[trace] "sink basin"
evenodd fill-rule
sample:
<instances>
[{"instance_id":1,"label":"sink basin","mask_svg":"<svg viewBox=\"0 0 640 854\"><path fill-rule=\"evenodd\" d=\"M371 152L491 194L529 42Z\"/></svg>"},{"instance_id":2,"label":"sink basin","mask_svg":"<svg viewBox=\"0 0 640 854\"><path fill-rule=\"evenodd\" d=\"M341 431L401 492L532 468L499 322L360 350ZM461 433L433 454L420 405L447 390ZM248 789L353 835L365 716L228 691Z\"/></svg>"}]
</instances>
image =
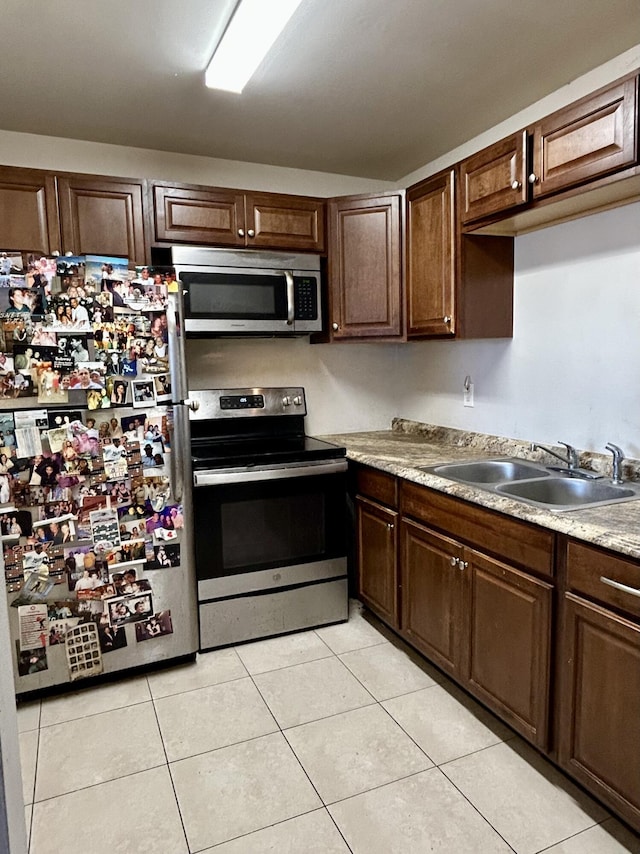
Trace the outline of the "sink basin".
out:
<instances>
[{"instance_id":1,"label":"sink basin","mask_svg":"<svg viewBox=\"0 0 640 854\"><path fill-rule=\"evenodd\" d=\"M561 477L552 477L542 480L534 480L498 485L494 492L552 510L568 510L605 505L640 498L640 490L636 487Z\"/></svg>"},{"instance_id":2,"label":"sink basin","mask_svg":"<svg viewBox=\"0 0 640 854\"><path fill-rule=\"evenodd\" d=\"M550 473L534 463L518 460L501 459L442 464L433 466L423 467L420 470L465 483L476 484L494 484L538 478L548 478Z\"/></svg>"},{"instance_id":3,"label":"sink basin","mask_svg":"<svg viewBox=\"0 0 640 854\"><path fill-rule=\"evenodd\" d=\"M591 480L552 474L543 465L524 460L504 458L463 462L452 462L420 467L421 471L481 489L531 505L556 512L582 509L640 499L640 483L627 483L616 485L601 479Z\"/></svg>"}]
</instances>

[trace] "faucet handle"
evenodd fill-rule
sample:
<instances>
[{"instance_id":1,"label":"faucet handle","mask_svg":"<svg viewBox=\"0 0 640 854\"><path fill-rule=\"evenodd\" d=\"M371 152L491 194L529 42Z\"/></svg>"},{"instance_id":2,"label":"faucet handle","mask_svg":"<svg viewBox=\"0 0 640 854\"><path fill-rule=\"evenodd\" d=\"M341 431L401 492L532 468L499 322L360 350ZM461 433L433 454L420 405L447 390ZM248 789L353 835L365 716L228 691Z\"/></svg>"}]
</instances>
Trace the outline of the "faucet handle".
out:
<instances>
[{"instance_id":1,"label":"faucet handle","mask_svg":"<svg viewBox=\"0 0 640 854\"><path fill-rule=\"evenodd\" d=\"M578 467L578 454L575 448L571 445L565 442L559 441L558 440L558 444L563 445L567 450L567 463L569 468L573 469Z\"/></svg>"}]
</instances>

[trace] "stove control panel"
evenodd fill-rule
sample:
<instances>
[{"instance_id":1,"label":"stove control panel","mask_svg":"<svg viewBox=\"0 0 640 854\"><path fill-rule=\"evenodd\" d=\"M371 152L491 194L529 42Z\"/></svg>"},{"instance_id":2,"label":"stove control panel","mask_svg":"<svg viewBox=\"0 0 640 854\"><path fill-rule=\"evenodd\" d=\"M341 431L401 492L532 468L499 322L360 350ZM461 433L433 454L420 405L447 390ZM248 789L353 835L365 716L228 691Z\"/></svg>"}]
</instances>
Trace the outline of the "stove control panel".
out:
<instances>
[{"instance_id":1,"label":"stove control panel","mask_svg":"<svg viewBox=\"0 0 640 854\"><path fill-rule=\"evenodd\" d=\"M265 404L263 395L226 395L219 398L220 410L256 409L264 409Z\"/></svg>"},{"instance_id":2,"label":"stove control panel","mask_svg":"<svg viewBox=\"0 0 640 854\"><path fill-rule=\"evenodd\" d=\"M194 390L189 393L189 401L197 405L194 410L192 406L189 415L190 421L201 421L232 418L264 416L285 416L289 415L302 416L306 415L306 405L304 387L266 388L254 388Z\"/></svg>"}]
</instances>

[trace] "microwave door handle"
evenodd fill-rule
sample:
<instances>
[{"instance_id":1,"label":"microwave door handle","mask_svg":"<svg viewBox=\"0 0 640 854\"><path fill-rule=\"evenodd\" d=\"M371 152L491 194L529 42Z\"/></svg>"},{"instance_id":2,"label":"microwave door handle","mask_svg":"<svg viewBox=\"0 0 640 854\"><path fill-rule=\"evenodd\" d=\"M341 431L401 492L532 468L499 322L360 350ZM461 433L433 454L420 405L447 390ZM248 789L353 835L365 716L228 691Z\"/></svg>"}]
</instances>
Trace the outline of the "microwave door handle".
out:
<instances>
[{"instance_id":1,"label":"microwave door handle","mask_svg":"<svg viewBox=\"0 0 640 854\"><path fill-rule=\"evenodd\" d=\"M286 280L287 290L287 325L291 325L294 323L295 315L295 299L294 280L292 272L285 270L284 275Z\"/></svg>"}]
</instances>

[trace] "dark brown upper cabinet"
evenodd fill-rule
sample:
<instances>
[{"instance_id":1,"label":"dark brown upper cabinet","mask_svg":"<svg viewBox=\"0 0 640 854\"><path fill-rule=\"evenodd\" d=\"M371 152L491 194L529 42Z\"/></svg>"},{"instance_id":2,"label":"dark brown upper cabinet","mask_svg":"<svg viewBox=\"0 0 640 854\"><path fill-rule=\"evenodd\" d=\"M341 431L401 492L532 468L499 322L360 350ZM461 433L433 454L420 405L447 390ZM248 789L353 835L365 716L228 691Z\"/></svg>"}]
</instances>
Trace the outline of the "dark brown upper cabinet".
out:
<instances>
[{"instance_id":1,"label":"dark brown upper cabinet","mask_svg":"<svg viewBox=\"0 0 640 854\"><path fill-rule=\"evenodd\" d=\"M402 213L403 195L396 193L373 196L346 197L330 200L328 207L329 241L328 269L329 273L329 323L331 340L398 338L402 336Z\"/></svg>"},{"instance_id":2,"label":"dark brown upper cabinet","mask_svg":"<svg viewBox=\"0 0 640 854\"><path fill-rule=\"evenodd\" d=\"M509 237L490 237L461 234L456 213L456 170L449 170L412 186L407 192L407 338L412 339L435 337L477 338L511 337L513 333L513 239Z\"/></svg>"},{"instance_id":3,"label":"dark brown upper cabinet","mask_svg":"<svg viewBox=\"0 0 640 854\"><path fill-rule=\"evenodd\" d=\"M325 252L325 203L323 199L265 193L245 193L245 211L247 235L247 246L271 248L279 247L314 252Z\"/></svg>"},{"instance_id":4,"label":"dark brown upper cabinet","mask_svg":"<svg viewBox=\"0 0 640 854\"><path fill-rule=\"evenodd\" d=\"M26 250L45 253L102 254L122 256L142 264L147 260L144 221L143 203L146 182L100 176L65 174L9 167L0 167L0 245L4 248Z\"/></svg>"},{"instance_id":5,"label":"dark brown upper cabinet","mask_svg":"<svg viewBox=\"0 0 640 854\"><path fill-rule=\"evenodd\" d=\"M454 188L455 184L455 173L449 170L407 190L407 337L444 336L453 335L455 330L456 233Z\"/></svg>"},{"instance_id":6,"label":"dark brown upper cabinet","mask_svg":"<svg viewBox=\"0 0 640 854\"><path fill-rule=\"evenodd\" d=\"M236 190L163 183L153 183L154 234L156 242L186 242L205 245L291 249L302 251L323 252L325 247L324 225L325 209L323 200L297 196L264 193L253 193Z\"/></svg>"},{"instance_id":7,"label":"dark brown upper cabinet","mask_svg":"<svg viewBox=\"0 0 640 854\"><path fill-rule=\"evenodd\" d=\"M527 166L527 131L520 131L464 160L460 165L461 202L460 207L460 217L463 224L526 203L528 199Z\"/></svg>"},{"instance_id":8,"label":"dark brown upper cabinet","mask_svg":"<svg viewBox=\"0 0 640 854\"><path fill-rule=\"evenodd\" d=\"M638 76L629 76L590 95L546 117L527 128L480 151L460 163L460 219L464 230L488 234L514 234L542 227L637 198L640 183L638 127Z\"/></svg>"},{"instance_id":9,"label":"dark brown upper cabinet","mask_svg":"<svg viewBox=\"0 0 640 854\"><path fill-rule=\"evenodd\" d=\"M62 250L55 176L51 173L43 171L10 167L0 167L0 245L1 249L25 250L47 254Z\"/></svg>"},{"instance_id":10,"label":"dark brown upper cabinet","mask_svg":"<svg viewBox=\"0 0 640 854\"><path fill-rule=\"evenodd\" d=\"M628 79L581 100L549 116L532 126L533 168L527 179L533 187L533 198L536 199L586 182L632 165L638 161L638 109L638 78Z\"/></svg>"},{"instance_id":11,"label":"dark brown upper cabinet","mask_svg":"<svg viewBox=\"0 0 640 854\"><path fill-rule=\"evenodd\" d=\"M57 178L63 251L75 254L97 254L123 256L138 264L145 264L147 260L147 246L145 237L143 201L146 190L146 181L86 175L64 175Z\"/></svg>"}]
</instances>

